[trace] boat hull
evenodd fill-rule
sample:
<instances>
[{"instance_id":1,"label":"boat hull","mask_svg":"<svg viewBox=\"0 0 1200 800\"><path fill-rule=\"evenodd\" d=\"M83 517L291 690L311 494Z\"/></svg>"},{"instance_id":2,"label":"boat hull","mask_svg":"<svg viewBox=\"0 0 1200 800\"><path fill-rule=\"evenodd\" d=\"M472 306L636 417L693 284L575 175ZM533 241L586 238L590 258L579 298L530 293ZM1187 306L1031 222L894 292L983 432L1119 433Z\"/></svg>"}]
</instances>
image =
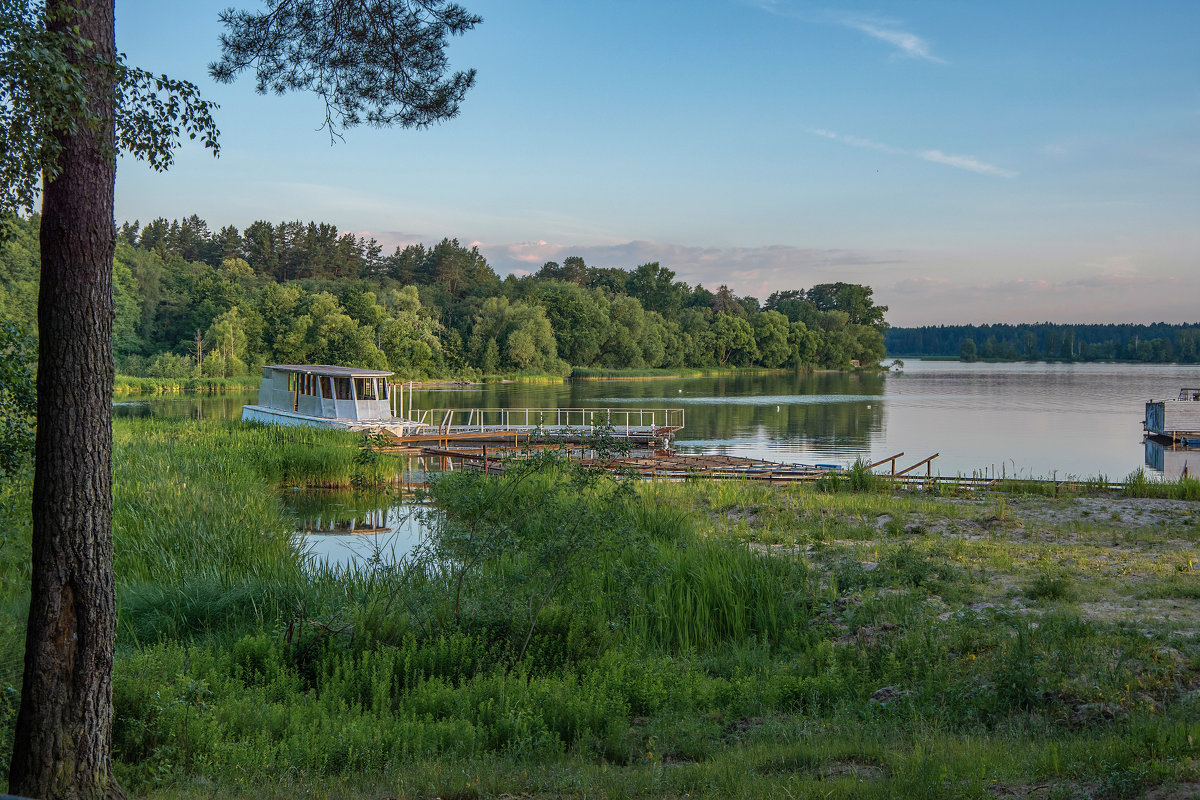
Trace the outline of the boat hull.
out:
<instances>
[{"instance_id":1,"label":"boat hull","mask_svg":"<svg viewBox=\"0 0 1200 800\"><path fill-rule=\"evenodd\" d=\"M421 431L423 427L417 423L397 417L382 419L344 419L315 417L301 413L255 405L243 405L242 420L256 423L313 427L331 429L339 429L363 433L380 432L390 433L395 436L406 436L415 434Z\"/></svg>"}]
</instances>

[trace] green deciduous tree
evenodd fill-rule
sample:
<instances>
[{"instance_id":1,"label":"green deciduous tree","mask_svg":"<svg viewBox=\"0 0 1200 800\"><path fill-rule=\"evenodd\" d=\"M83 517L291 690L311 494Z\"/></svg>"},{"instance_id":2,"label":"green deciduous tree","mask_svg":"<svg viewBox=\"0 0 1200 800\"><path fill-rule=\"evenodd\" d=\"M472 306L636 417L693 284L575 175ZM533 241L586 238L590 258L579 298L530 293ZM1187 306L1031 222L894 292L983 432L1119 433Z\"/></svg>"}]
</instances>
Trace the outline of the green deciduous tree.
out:
<instances>
[{"instance_id":1,"label":"green deciduous tree","mask_svg":"<svg viewBox=\"0 0 1200 800\"><path fill-rule=\"evenodd\" d=\"M470 346L473 359L486 373L501 370L534 370L554 374L565 372L566 366L558 357L552 328L543 308L520 301L511 302L505 297L490 297L485 300L474 318Z\"/></svg>"},{"instance_id":2,"label":"green deciduous tree","mask_svg":"<svg viewBox=\"0 0 1200 800\"><path fill-rule=\"evenodd\" d=\"M388 367L405 377L432 375L443 362L444 356L442 344L439 338L441 326L423 311L416 287L408 286L384 299L388 307L389 316L381 325L380 348L387 359ZM458 345L461 350L461 338Z\"/></svg>"},{"instance_id":3,"label":"green deciduous tree","mask_svg":"<svg viewBox=\"0 0 1200 800\"><path fill-rule=\"evenodd\" d=\"M820 344L820 337L818 332L809 330L806 323L799 321L789 323L788 340L789 348L791 355L791 360L794 366L808 366L816 363Z\"/></svg>"},{"instance_id":4,"label":"green deciduous tree","mask_svg":"<svg viewBox=\"0 0 1200 800\"><path fill-rule=\"evenodd\" d=\"M34 439L33 421L36 410L36 395L34 387L33 363L35 344L25 327L11 321L0 319L0 478L11 476L27 465L32 454Z\"/></svg>"},{"instance_id":5,"label":"green deciduous tree","mask_svg":"<svg viewBox=\"0 0 1200 800\"><path fill-rule=\"evenodd\" d=\"M749 322L742 318L723 313L717 313L712 326L712 333L714 337L714 353L717 363L723 365L748 366L759 356L753 331Z\"/></svg>"},{"instance_id":6,"label":"green deciduous tree","mask_svg":"<svg viewBox=\"0 0 1200 800\"><path fill-rule=\"evenodd\" d=\"M761 364L772 369L786 364L792 353L789 343L789 322L784 315L776 311L765 311L753 317L754 336Z\"/></svg>"},{"instance_id":7,"label":"green deciduous tree","mask_svg":"<svg viewBox=\"0 0 1200 800\"><path fill-rule=\"evenodd\" d=\"M608 337L611 326L608 300L601 291L584 289L575 284L554 280L539 287L534 295L535 301L545 308L555 335L558 355L570 364L580 366L590 366L599 357L602 345Z\"/></svg>"}]
</instances>

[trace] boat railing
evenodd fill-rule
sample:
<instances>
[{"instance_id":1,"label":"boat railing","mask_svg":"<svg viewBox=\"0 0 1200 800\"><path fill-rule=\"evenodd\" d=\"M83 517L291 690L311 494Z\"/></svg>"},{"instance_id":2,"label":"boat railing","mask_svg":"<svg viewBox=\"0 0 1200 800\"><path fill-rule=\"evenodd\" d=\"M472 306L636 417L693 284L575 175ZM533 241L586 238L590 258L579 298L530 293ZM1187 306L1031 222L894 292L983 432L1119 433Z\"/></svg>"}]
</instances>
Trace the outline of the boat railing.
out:
<instances>
[{"instance_id":1,"label":"boat railing","mask_svg":"<svg viewBox=\"0 0 1200 800\"><path fill-rule=\"evenodd\" d=\"M1200 388L1182 388L1177 399L1181 401L1200 401Z\"/></svg>"},{"instance_id":2,"label":"boat railing","mask_svg":"<svg viewBox=\"0 0 1200 800\"><path fill-rule=\"evenodd\" d=\"M642 408L470 408L466 409L426 409L410 413L409 419L422 426L442 432L530 430L538 428L560 430L569 428L593 433L597 428L610 427L616 436L628 436L638 432L682 429L684 425L685 409Z\"/></svg>"}]
</instances>

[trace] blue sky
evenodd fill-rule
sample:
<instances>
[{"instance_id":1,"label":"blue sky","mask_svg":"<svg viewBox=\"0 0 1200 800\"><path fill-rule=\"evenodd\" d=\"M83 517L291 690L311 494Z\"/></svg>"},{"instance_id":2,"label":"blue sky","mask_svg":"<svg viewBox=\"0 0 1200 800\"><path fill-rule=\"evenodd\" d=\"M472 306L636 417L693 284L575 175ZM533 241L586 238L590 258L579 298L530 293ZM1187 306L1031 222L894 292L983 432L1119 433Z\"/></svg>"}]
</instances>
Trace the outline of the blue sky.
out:
<instances>
[{"instance_id":1,"label":"blue sky","mask_svg":"<svg viewBox=\"0 0 1200 800\"><path fill-rule=\"evenodd\" d=\"M451 43L452 64L478 69L478 81L457 118L425 131L353 129L331 147L318 100L305 95L258 96L248 75L229 87L212 84L205 68L217 56L218 12L232 2L117 0L118 46L135 65L195 81L220 107L221 157L186 147L165 175L125 158L118 168L117 220L200 215L213 227L295 219L327 221L393 246L450 237L477 244L501 274L580 254L592 265L626 267L657 260L688 282L764 297L772 291L840 280L870 284L893 324L1023 321L1198 321L1200 309L1200 2L973 2L958 0L819 4L769 0L578 3L571 0L463 0L484 24Z\"/></svg>"}]
</instances>

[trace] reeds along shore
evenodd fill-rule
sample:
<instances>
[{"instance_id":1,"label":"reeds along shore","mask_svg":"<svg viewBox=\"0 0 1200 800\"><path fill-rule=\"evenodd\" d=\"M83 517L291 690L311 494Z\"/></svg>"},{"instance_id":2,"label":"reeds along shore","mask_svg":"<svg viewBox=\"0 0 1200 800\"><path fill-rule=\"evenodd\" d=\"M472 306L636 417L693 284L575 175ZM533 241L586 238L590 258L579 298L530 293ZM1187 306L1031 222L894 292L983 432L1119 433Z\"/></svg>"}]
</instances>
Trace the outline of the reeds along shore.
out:
<instances>
[{"instance_id":1,"label":"reeds along shore","mask_svg":"<svg viewBox=\"0 0 1200 800\"><path fill-rule=\"evenodd\" d=\"M594 796L991 798L1036 790L1046 797L1138 797L1200 783L1200 607L1200 506L1186 500L1142 501L1135 477L1124 495L1035 496L993 492L952 496L887 490L867 480L827 487L695 482L627 482L545 456L497 477L455 472L431 487L434 504L417 507L434 535L400 564L381 558L343 569L309 565L276 494L281 487L348 484L363 465L356 439L339 431L264 428L220 421L118 420L115 429L115 536L120 632L114 688L116 769L127 791L153 797L381 797ZM27 481L1 487L4 538L0 548L0 687L18 686L29 549ZM0 775L7 774L16 692L0 691Z\"/></svg>"},{"instance_id":2,"label":"reeds along shore","mask_svg":"<svg viewBox=\"0 0 1200 800\"><path fill-rule=\"evenodd\" d=\"M250 376L231 378L205 377L173 378L155 378L117 375L114 382L114 394L121 395L144 393L205 392L210 393L248 391L256 390L259 386L261 376Z\"/></svg>"}]
</instances>

